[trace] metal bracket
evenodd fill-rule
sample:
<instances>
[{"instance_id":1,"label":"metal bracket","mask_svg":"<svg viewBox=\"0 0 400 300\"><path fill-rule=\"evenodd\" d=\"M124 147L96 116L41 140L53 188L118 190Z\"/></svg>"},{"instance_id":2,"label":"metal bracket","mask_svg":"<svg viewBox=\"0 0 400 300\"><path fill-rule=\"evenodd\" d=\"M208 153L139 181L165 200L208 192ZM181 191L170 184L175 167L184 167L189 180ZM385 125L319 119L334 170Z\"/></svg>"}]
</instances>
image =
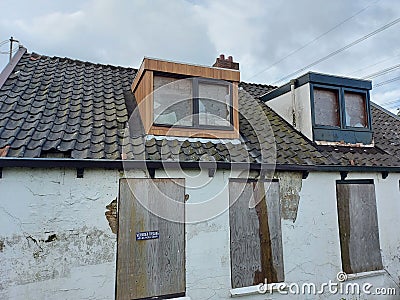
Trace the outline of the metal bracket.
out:
<instances>
[{"instance_id":1,"label":"metal bracket","mask_svg":"<svg viewBox=\"0 0 400 300\"><path fill-rule=\"evenodd\" d=\"M345 180L347 178L348 172L346 171L342 171L340 172L341 180Z\"/></svg>"},{"instance_id":2,"label":"metal bracket","mask_svg":"<svg viewBox=\"0 0 400 300\"><path fill-rule=\"evenodd\" d=\"M388 177L389 173L388 171L383 171L381 172L382 176L382 179L386 179Z\"/></svg>"},{"instance_id":3,"label":"metal bracket","mask_svg":"<svg viewBox=\"0 0 400 300\"><path fill-rule=\"evenodd\" d=\"M303 180L308 178L309 172L310 171L303 171L302 176L302 178Z\"/></svg>"},{"instance_id":4,"label":"metal bracket","mask_svg":"<svg viewBox=\"0 0 400 300\"><path fill-rule=\"evenodd\" d=\"M208 176L210 177L214 177L216 172L216 169L215 168L212 168L208 169Z\"/></svg>"},{"instance_id":5,"label":"metal bracket","mask_svg":"<svg viewBox=\"0 0 400 300\"><path fill-rule=\"evenodd\" d=\"M150 178L153 179L155 178L155 168L147 168Z\"/></svg>"},{"instance_id":6,"label":"metal bracket","mask_svg":"<svg viewBox=\"0 0 400 300\"><path fill-rule=\"evenodd\" d=\"M77 178L83 178L84 176L84 168L77 168L76 170L77 172L77 176L76 174Z\"/></svg>"},{"instance_id":7,"label":"metal bracket","mask_svg":"<svg viewBox=\"0 0 400 300\"><path fill-rule=\"evenodd\" d=\"M0 168L0 179L3 178L2 174L3 168Z\"/></svg>"}]
</instances>

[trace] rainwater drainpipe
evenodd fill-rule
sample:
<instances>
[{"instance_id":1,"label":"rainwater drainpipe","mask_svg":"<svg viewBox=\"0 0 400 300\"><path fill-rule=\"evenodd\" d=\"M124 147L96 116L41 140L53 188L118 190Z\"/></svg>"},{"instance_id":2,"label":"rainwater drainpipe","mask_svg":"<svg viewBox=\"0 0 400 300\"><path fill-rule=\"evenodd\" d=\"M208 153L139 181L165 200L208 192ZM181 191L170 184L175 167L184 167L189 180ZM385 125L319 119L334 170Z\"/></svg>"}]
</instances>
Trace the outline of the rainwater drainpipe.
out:
<instances>
[{"instance_id":1,"label":"rainwater drainpipe","mask_svg":"<svg viewBox=\"0 0 400 300\"><path fill-rule=\"evenodd\" d=\"M290 82L291 90L292 108L292 124L296 129L296 104L295 91L295 87L296 79L292 79Z\"/></svg>"}]
</instances>

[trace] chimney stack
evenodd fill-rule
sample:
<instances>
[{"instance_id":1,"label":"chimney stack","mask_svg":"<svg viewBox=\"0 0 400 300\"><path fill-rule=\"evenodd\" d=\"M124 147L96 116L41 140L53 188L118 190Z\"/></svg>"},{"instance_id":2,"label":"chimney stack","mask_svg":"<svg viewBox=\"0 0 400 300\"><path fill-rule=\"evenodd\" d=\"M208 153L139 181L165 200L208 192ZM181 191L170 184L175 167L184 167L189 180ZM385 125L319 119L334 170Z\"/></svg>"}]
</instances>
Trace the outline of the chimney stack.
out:
<instances>
[{"instance_id":1,"label":"chimney stack","mask_svg":"<svg viewBox=\"0 0 400 300\"><path fill-rule=\"evenodd\" d=\"M232 56L228 56L228 57L226 60L224 54L222 54L218 57L217 57L216 61L213 65L213 67L216 67L230 69L239 70L239 63L233 61L233 57Z\"/></svg>"}]
</instances>

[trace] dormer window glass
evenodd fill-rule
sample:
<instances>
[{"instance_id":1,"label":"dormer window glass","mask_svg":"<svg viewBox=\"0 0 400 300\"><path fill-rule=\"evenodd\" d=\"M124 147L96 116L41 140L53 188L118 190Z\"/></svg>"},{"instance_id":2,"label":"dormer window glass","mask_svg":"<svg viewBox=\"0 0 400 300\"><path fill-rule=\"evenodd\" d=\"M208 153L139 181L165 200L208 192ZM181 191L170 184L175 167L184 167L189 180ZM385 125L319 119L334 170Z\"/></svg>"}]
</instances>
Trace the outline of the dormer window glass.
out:
<instances>
[{"instance_id":1,"label":"dormer window glass","mask_svg":"<svg viewBox=\"0 0 400 300\"><path fill-rule=\"evenodd\" d=\"M367 117L366 110L365 94L358 93L346 91L345 90L344 95L345 118L346 126L349 127L368 128L368 121Z\"/></svg>"},{"instance_id":2,"label":"dormer window glass","mask_svg":"<svg viewBox=\"0 0 400 300\"><path fill-rule=\"evenodd\" d=\"M340 127L339 91L337 90L324 89L318 88L314 88L314 102L315 120L315 124L325 126L329 126Z\"/></svg>"},{"instance_id":3,"label":"dormer window glass","mask_svg":"<svg viewBox=\"0 0 400 300\"><path fill-rule=\"evenodd\" d=\"M366 99L367 95L366 92L340 87L326 87L318 85L313 85L313 97L314 119L314 123L316 127L335 127L343 129L369 129Z\"/></svg>"},{"instance_id":4,"label":"dormer window glass","mask_svg":"<svg viewBox=\"0 0 400 300\"><path fill-rule=\"evenodd\" d=\"M230 84L219 84L215 82L205 81L201 80L198 85L199 91L199 125L222 126L231 126L231 99Z\"/></svg>"},{"instance_id":5,"label":"dormer window glass","mask_svg":"<svg viewBox=\"0 0 400 300\"><path fill-rule=\"evenodd\" d=\"M191 78L179 79L156 75L154 78L154 90L153 103L154 107L153 114L155 126L199 127L218 128L222 129L225 128L231 129L232 125L232 116L231 112L232 100L232 85L226 81L200 78Z\"/></svg>"},{"instance_id":6,"label":"dormer window glass","mask_svg":"<svg viewBox=\"0 0 400 300\"><path fill-rule=\"evenodd\" d=\"M192 110L193 112L192 94L192 82L188 79L178 79L160 76L154 76L154 93L153 97L154 101L154 123L163 125L188 126L192 126L193 122L193 117Z\"/></svg>"}]
</instances>

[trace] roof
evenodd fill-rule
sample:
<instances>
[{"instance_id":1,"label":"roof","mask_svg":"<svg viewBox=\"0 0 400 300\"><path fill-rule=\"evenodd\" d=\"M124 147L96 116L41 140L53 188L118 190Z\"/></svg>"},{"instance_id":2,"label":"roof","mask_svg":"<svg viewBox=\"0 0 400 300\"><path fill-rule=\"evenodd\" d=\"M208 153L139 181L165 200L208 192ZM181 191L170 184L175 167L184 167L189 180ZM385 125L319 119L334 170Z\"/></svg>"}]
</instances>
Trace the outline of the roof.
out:
<instances>
[{"instance_id":1,"label":"roof","mask_svg":"<svg viewBox=\"0 0 400 300\"><path fill-rule=\"evenodd\" d=\"M173 161L193 162L207 160L227 162L275 163L275 158L278 165L326 166L337 165L382 166L399 166L399 140L400 120L373 106L376 148L364 151L345 149L347 152L316 146L257 98L275 87L261 84L240 83L239 102L241 140L226 141L147 136L142 132L140 116L135 111L136 102L129 88L138 69L96 64L67 58L53 57L28 53L23 49L21 57L15 64L14 68L0 75L0 80L4 77L4 83L0 88L0 156L19 158L32 158L62 156L70 159ZM381 127L377 126L381 122L387 125Z\"/></svg>"}]
</instances>

